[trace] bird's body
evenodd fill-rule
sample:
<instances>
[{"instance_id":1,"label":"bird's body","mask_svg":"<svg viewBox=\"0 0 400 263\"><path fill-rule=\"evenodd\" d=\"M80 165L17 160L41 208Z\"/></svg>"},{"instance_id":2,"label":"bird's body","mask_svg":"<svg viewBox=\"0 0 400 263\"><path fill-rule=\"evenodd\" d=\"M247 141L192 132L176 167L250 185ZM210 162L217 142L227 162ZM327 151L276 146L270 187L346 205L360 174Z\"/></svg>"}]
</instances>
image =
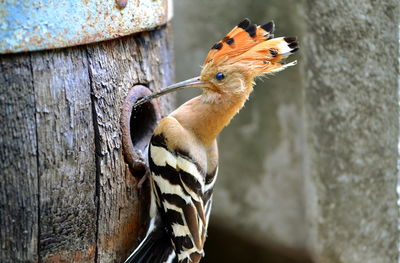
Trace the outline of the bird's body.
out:
<instances>
[{"instance_id":1,"label":"bird's body","mask_svg":"<svg viewBox=\"0 0 400 263\"><path fill-rule=\"evenodd\" d=\"M244 105L253 89L254 77L269 73L279 71L294 63L285 65L278 63L285 57L297 50L296 38L273 38L274 24L271 22L259 27L250 24L249 20L245 19L220 42L214 45L207 57L200 77L184 83L184 85L203 88L203 94L188 101L159 122L153 134L149 147L150 184L152 191L151 215L152 225L144 241L126 262L145 263L177 262L182 263L198 263L204 255L204 248L212 202L212 196L218 169L218 153L216 137ZM174 89L183 85L178 83Z\"/></svg>"}]
</instances>

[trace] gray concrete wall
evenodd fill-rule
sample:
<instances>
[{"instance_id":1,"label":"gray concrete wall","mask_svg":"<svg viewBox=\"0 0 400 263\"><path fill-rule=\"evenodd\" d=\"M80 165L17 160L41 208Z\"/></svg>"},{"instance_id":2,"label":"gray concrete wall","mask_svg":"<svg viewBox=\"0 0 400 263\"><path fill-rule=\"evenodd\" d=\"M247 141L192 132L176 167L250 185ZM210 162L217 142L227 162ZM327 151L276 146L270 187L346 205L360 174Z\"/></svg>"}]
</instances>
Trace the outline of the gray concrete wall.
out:
<instances>
[{"instance_id":1,"label":"gray concrete wall","mask_svg":"<svg viewBox=\"0 0 400 263\"><path fill-rule=\"evenodd\" d=\"M175 1L174 29L177 81L199 75L201 64L211 45L222 37L244 16L259 24L273 19L277 26L276 35L299 35L302 51L293 58L298 60L298 65L263 81L258 81L255 90L246 106L220 136L220 175L216 188L212 224L222 225L262 243L273 243L294 248L306 248L313 253L316 262L395 262L398 257L398 208L396 204L396 167L398 134L398 88L397 84L398 64L398 9L396 1L292 0L270 1L208 0L204 1ZM180 94L182 103L195 93Z\"/></svg>"},{"instance_id":2,"label":"gray concrete wall","mask_svg":"<svg viewBox=\"0 0 400 263\"><path fill-rule=\"evenodd\" d=\"M307 208L310 227L310 246L313 250L318 262L330 263L347 262L393 263L398 261L398 213L396 189L397 179L396 162L399 131L398 82L398 1L374 1L370 0L330 1L308 0L304 6L307 28L303 43L303 53L306 60L302 64L306 87L306 113L308 125L307 133L309 154L306 177L306 188L308 199Z\"/></svg>"}]
</instances>

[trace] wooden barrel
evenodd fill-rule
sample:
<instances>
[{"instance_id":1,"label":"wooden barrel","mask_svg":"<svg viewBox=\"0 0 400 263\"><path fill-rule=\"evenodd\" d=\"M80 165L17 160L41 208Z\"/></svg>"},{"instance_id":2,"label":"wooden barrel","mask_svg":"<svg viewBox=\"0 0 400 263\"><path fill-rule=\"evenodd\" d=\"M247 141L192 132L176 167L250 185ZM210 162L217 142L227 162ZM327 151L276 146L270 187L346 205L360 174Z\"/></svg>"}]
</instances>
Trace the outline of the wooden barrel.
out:
<instances>
[{"instance_id":1,"label":"wooden barrel","mask_svg":"<svg viewBox=\"0 0 400 263\"><path fill-rule=\"evenodd\" d=\"M151 92L166 87L172 80L171 30L166 24L168 15L164 14L164 18L156 21L143 32L143 27L137 26L141 18L131 22L132 32L109 32L109 36L126 35L115 39L92 43L92 32L81 35L69 43L85 45L64 47L55 41L43 45L29 46L22 48L0 46L0 96L0 174L0 262L122 262L137 244L137 239L143 230L146 204L141 205L137 182L144 173L131 162L143 155L145 143L159 117L171 110L174 101L172 96L160 100L158 109L157 103L150 104L138 112L131 112L131 103L136 90ZM137 8L138 1L127 2L126 8L114 2L109 12L121 12L121 16L129 14L129 10ZM167 12L165 2L160 8ZM87 1L92 4L106 1ZM155 1L139 1L143 4ZM54 46L58 49L46 49Z\"/></svg>"}]
</instances>

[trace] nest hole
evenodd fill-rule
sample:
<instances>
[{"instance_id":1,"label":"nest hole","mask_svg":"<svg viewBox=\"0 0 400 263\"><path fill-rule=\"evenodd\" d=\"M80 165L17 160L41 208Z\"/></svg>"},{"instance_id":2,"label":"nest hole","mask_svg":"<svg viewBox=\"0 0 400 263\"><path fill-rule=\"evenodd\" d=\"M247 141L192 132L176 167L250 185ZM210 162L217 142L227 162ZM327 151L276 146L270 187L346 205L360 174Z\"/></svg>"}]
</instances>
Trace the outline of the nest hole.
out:
<instances>
[{"instance_id":1,"label":"nest hole","mask_svg":"<svg viewBox=\"0 0 400 263\"><path fill-rule=\"evenodd\" d=\"M143 153L146 154L146 149L148 145L154 130L158 122L156 110L151 102L146 102L148 103L143 104L136 108L132 107L130 122L130 134L133 147L139 150ZM141 99L142 97L138 98Z\"/></svg>"},{"instance_id":2,"label":"nest hole","mask_svg":"<svg viewBox=\"0 0 400 263\"><path fill-rule=\"evenodd\" d=\"M122 109L121 122L123 145L123 153L126 161L133 172L133 176L140 178L143 176L146 170L147 158L147 148L154 130L160 118L160 111L158 103L156 99L154 99L135 108L134 106L137 101L146 96L151 94L151 91L146 87L142 85L135 85L128 93Z\"/></svg>"}]
</instances>

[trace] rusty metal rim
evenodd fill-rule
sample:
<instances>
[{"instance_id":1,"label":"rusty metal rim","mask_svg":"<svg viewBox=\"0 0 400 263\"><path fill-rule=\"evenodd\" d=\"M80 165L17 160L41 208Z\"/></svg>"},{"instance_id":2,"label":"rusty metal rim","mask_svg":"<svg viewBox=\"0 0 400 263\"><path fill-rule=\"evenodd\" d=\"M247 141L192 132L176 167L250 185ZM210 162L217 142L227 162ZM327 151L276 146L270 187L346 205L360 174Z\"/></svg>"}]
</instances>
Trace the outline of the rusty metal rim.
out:
<instances>
[{"instance_id":1,"label":"rusty metal rim","mask_svg":"<svg viewBox=\"0 0 400 263\"><path fill-rule=\"evenodd\" d=\"M131 127L131 123L132 111L134 103L140 99L146 96L151 94L151 91L146 87L142 85L135 85L128 93L123 105L122 110L120 121L122 136L123 153L125 160L129 166L133 171L144 171L146 168L146 156L142 156L138 154L138 150L144 150L142 149L135 149L131 135L131 129L134 129L138 127ZM149 102L152 106L156 119L155 121L158 122L161 118L160 107L157 99L154 99ZM141 138L142 140L146 140L150 141L150 137L148 138ZM152 134L152 130L150 134Z\"/></svg>"}]
</instances>

